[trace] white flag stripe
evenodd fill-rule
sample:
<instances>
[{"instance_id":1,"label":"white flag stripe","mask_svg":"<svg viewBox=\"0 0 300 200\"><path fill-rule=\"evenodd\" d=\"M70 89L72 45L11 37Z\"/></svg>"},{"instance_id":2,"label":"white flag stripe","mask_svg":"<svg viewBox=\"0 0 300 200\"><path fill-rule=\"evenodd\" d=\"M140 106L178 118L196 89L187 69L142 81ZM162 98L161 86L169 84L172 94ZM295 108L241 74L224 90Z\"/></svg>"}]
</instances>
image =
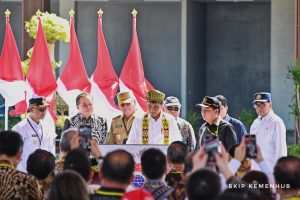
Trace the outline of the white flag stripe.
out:
<instances>
[{"instance_id":1,"label":"white flag stripe","mask_svg":"<svg viewBox=\"0 0 300 200\"><path fill-rule=\"evenodd\" d=\"M69 117L73 117L74 115L78 113L77 107L76 104L76 98L82 91L78 89L68 90L66 88L64 83L58 78L57 82L58 88L57 86L57 91L58 95L62 98L69 107Z\"/></svg>"},{"instance_id":2,"label":"white flag stripe","mask_svg":"<svg viewBox=\"0 0 300 200\"><path fill-rule=\"evenodd\" d=\"M94 81L93 76L90 78L91 86L91 93L90 93L94 100L94 113L99 116L103 117L107 119L108 129L110 128L111 120L115 117L122 114L123 113L119 110L113 107L107 99L105 95Z\"/></svg>"},{"instance_id":3,"label":"white flag stripe","mask_svg":"<svg viewBox=\"0 0 300 200\"><path fill-rule=\"evenodd\" d=\"M26 82L22 80L18 80L10 82L9 81L1 80L0 78L0 92L2 96L3 96L5 100L5 104L8 106L12 106L24 100L25 98L25 94L24 92L28 90Z\"/></svg>"}]
</instances>

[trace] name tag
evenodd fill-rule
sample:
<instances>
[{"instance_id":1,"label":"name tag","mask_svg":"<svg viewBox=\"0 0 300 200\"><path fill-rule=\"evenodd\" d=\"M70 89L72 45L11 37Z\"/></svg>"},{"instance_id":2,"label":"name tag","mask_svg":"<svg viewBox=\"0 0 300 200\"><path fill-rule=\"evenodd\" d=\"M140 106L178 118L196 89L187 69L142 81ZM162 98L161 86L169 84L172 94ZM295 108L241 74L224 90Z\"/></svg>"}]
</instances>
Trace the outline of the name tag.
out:
<instances>
[{"instance_id":1,"label":"name tag","mask_svg":"<svg viewBox=\"0 0 300 200\"><path fill-rule=\"evenodd\" d=\"M121 125L116 125L116 128L121 128L123 126Z\"/></svg>"}]
</instances>

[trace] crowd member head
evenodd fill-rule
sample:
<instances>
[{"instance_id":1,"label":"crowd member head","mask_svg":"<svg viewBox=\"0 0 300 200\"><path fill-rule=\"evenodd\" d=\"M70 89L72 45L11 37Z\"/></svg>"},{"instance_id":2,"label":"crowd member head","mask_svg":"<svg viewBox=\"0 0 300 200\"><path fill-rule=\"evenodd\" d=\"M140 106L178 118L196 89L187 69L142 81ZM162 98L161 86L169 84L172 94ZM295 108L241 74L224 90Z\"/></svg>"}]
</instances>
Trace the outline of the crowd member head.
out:
<instances>
[{"instance_id":1,"label":"crowd member head","mask_svg":"<svg viewBox=\"0 0 300 200\"><path fill-rule=\"evenodd\" d=\"M106 155L103 160L102 166L100 170L100 175L102 186L105 187L109 184L109 187L120 188L126 190L128 185L129 185L131 180L133 177L133 175L135 164L133 156L128 152L124 150L119 149L111 152Z\"/></svg>"},{"instance_id":2,"label":"crowd member head","mask_svg":"<svg viewBox=\"0 0 300 200\"><path fill-rule=\"evenodd\" d=\"M48 200L60 199L63 200L63 199L68 200L88 200L89 198L86 184L82 177L76 172L71 170L66 170L56 175L56 176L51 186L49 193Z\"/></svg>"},{"instance_id":3,"label":"crowd member head","mask_svg":"<svg viewBox=\"0 0 300 200\"><path fill-rule=\"evenodd\" d=\"M220 200L255 200L265 200L265 199L261 194L261 192L257 189L253 188L249 188L249 186L246 186L242 188L229 188L224 191L217 199Z\"/></svg>"},{"instance_id":4,"label":"crowd member head","mask_svg":"<svg viewBox=\"0 0 300 200\"><path fill-rule=\"evenodd\" d=\"M77 108L79 112L80 113L81 113L84 118L88 119L93 113L93 99L91 95L85 92L84 92L80 94L76 97L76 102Z\"/></svg>"},{"instance_id":5,"label":"crowd member head","mask_svg":"<svg viewBox=\"0 0 300 200\"><path fill-rule=\"evenodd\" d=\"M27 161L27 172L32 175L36 178L38 179L39 185L44 199L47 197L49 190L51 184L54 178L55 160L55 158L52 153L49 152L45 150L39 149L38 148L35 152L30 155Z\"/></svg>"},{"instance_id":6,"label":"crowd member head","mask_svg":"<svg viewBox=\"0 0 300 200\"><path fill-rule=\"evenodd\" d=\"M163 102L165 95L165 94L157 90L149 90L147 93L147 105L148 111L152 118L154 118L156 121L160 116L160 114L163 108Z\"/></svg>"},{"instance_id":7,"label":"crowd member head","mask_svg":"<svg viewBox=\"0 0 300 200\"><path fill-rule=\"evenodd\" d=\"M281 196L283 199L285 196L292 197L296 197L294 196L290 196L296 193L294 192L298 193L297 197L299 197L300 196L299 192L300 188L300 159L296 157L290 156L286 156L288 157L283 157L278 160L274 168L274 175L276 183L279 184L286 186L284 187L277 188L277 191Z\"/></svg>"},{"instance_id":8,"label":"crowd member head","mask_svg":"<svg viewBox=\"0 0 300 200\"><path fill-rule=\"evenodd\" d=\"M172 143L171 144L167 150L167 161L169 166L171 170L170 171L166 176L165 180L168 185L172 187L174 187L182 178L182 174L184 169L184 165L185 159L188 153L188 150L187 145L180 141L176 141Z\"/></svg>"},{"instance_id":9,"label":"crowd member head","mask_svg":"<svg viewBox=\"0 0 300 200\"><path fill-rule=\"evenodd\" d=\"M177 119L178 118L180 114L180 110L181 106L179 99L173 96L170 96L166 98L164 102L164 110L165 112L170 114L174 116Z\"/></svg>"},{"instance_id":10,"label":"crowd member head","mask_svg":"<svg viewBox=\"0 0 300 200\"><path fill-rule=\"evenodd\" d=\"M59 145L60 151L60 158L61 158L67 155L67 153L71 151L71 141L73 137L78 131L78 129L76 128L70 128L66 130L61 133L61 137Z\"/></svg>"},{"instance_id":11,"label":"crowd member head","mask_svg":"<svg viewBox=\"0 0 300 200\"><path fill-rule=\"evenodd\" d=\"M187 145L180 141L174 141L176 142L171 143L168 148L167 151L167 159L169 163L174 164L184 164L186 156L187 156L188 152Z\"/></svg>"},{"instance_id":12,"label":"crowd member head","mask_svg":"<svg viewBox=\"0 0 300 200\"><path fill-rule=\"evenodd\" d=\"M67 155L64 162L63 169L65 170L70 169L68 170L73 170L80 174L85 181L88 181L89 179L91 164L90 160L86 151L82 149L73 149L75 150L71 150Z\"/></svg>"},{"instance_id":13,"label":"crowd member head","mask_svg":"<svg viewBox=\"0 0 300 200\"><path fill-rule=\"evenodd\" d=\"M118 105L120 109L124 115L124 116L128 118L132 115L134 114L135 110L135 103L133 95L131 91L127 91L125 92L121 92L117 94L118 104Z\"/></svg>"},{"instance_id":14,"label":"crowd member head","mask_svg":"<svg viewBox=\"0 0 300 200\"><path fill-rule=\"evenodd\" d=\"M36 179L32 176L22 172L16 170L16 167L19 163L22 155L23 141L21 135L14 131L8 130L6 131L1 131L0 134L0 179L1 177L0 184L0 199L41 199L42 195Z\"/></svg>"},{"instance_id":15,"label":"crowd member head","mask_svg":"<svg viewBox=\"0 0 300 200\"><path fill-rule=\"evenodd\" d=\"M39 149L38 148L35 152L30 155L27 161L27 169L28 173L33 175L34 176L39 180L41 180L45 179L54 171L55 165L55 157L49 152L45 150Z\"/></svg>"},{"instance_id":16,"label":"crowd member head","mask_svg":"<svg viewBox=\"0 0 300 200\"><path fill-rule=\"evenodd\" d=\"M219 175L215 172L209 169L202 169L197 171L196 171L189 176L187 183L187 195L189 200L200 200L198 199L205 200L213 200L217 198L220 195L221 191L221 183Z\"/></svg>"},{"instance_id":17,"label":"crowd member head","mask_svg":"<svg viewBox=\"0 0 300 200\"><path fill-rule=\"evenodd\" d=\"M219 95L215 96L218 100L220 103L220 115L223 120L226 116L228 111L228 107L227 100L223 95Z\"/></svg>"},{"instance_id":18,"label":"crowd member head","mask_svg":"<svg viewBox=\"0 0 300 200\"><path fill-rule=\"evenodd\" d=\"M150 180L157 180L162 179L162 178L166 172L167 163L166 161L166 157L159 149L151 148L149 149L148 149L144 152L143 153L141 157L141 162L142 172L145 177Z\"/></svg>"},{"instance_id":19,"label":"crowd member head","mask_svg":"<svg viewBox=\"0 0 300 200\"><path fill-rule=\"evenodd\" d=\"M272 107L271 94L266 92L259 92L254 94L254 101L252 102L256 111L259 116L263 117L267 115L272 109Z\"/></svg>"},{"instance_id":20,"label":"crowd member head","mask_svg":"<svg viewBox=\"0 0 300 200\"><path fill-rule=\"evenodd\" d=\"M39 123L40 120L44 119L45 115L46 115L47 109L49 106L50 105L46 102L46 98L44 97L40 97L36 98L33 98L29 99L29 106L28 110L30 113L30 115L31 119L37 123Z\"/></svg>"},{"instance_id":21,"label":"crowd member head","mask_svg":"<svg viewBox=\"0 0 300 200\"><path fill-rule=\"evenodd\" d=\"M220 104L217 98L213 97L205 96L201 103L195 105L199 107L201 107L201 114L203 119L210 124L211 124L216 120L218 119L220 112Z\"/></svg>"},{"instance_id":22,"label":"crowd member head","mask_svg":"<svg viewBox=\"0 0 300 200\"><path fill-rule=\"evenodd\" d=\"M267 175L260 171L256 171L254 170L247 173L247 174L242 177L242 181L243 181L250 184L261 184L265 185L269 184L269 181ZM261 195L265 197L263 198L267 200L271 200L275 199L275 197L272 193L271 189L267 187L259 187L260 192L261 190Z\"/></svg>"},{"instance_id":23,"label":"crowd member head","mask_svg":"<svg viewBox=\"0 0 300 200\"><path fill-rule=\"evenodd\" d=\"M14 167L16 167L20 161L21 155L22 157L23 142L22 137L16 132L15 131L7 130L8 131L4 131L0 132L0 160L6 160L10 162Z\"/></svg>"}]
</instances>

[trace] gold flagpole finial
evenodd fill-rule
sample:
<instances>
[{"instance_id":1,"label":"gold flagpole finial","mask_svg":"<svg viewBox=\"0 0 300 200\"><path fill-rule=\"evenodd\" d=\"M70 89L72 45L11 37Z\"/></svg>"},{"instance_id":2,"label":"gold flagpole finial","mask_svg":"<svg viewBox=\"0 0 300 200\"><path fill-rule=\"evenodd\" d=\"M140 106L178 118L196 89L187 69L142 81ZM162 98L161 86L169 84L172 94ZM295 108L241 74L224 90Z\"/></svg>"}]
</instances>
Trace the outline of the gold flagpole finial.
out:
<instances>
[{"instance_id":1,"label":"gold flagpole finial","mask_svg":"<svg viewBox=\"0 0 300 200\"><path fill-rule=\"evenodd\" d=\"M6 18L10 18L9 17L11 13L8 9L6 9L5 14Z\"/></svg>"},{"instance_id":2,"label":"gold flagpole finial","mask_svg":"<svg viewBox=\"0 0 300 200\"><path fill-rule=\"evenodd\" d=\"M102 9L100 8L98 12L97 12L99 17L102 17L103 13L104 13Z\"/></svg>"},{"instance_id":3,"label":"gold flagpole finial","mask_svg":"<svg viewBox=\"0 0 300 200\"><path fill-rule=\"evenodd\" d=\"M38 9L36 13L37 17L40 18L41 14L42 14L40 10Z\"/></svg>"},{"instance_id":4,"label":"gold flagpole finial","mask_svg":"<svg viewBox=\"0 0 300 200\"><path fill-rule=\"evenodd\" d=\"M72 8L69 12L69 16L72 17L73 17L75 13L73 9Z\"/></svg>"},{"instance_id":5,"label":"gold flagpole finial","mask_svg":"<svg viewBox=\"0 0 300 200\"><path fill-rule=\"evenodd\" d=\"M136 17L136 16L138 13L135 8L134 8L132 12L130 13L134 16L132 17Z\"/></svg>"}]
</instances>

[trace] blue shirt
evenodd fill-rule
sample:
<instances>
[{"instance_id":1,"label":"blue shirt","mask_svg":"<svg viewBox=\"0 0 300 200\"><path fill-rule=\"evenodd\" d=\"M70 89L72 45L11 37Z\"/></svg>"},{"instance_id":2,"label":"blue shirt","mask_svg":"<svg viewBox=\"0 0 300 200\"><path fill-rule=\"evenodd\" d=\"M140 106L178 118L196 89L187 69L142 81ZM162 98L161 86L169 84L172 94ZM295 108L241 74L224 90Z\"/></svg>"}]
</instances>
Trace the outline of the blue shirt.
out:
<instances>
[{"instance_id":1,"label":"blue shirt","mask_svg":"<svg viewBox=\"0 0 300 200\"><path fill-rule=\"evenodd\" d=\"M231 117L227 114L225 118L224 119L224 120L229 122L233 127L236 133L237 139L238 144L241 143L242 139L247 133L245 125L239 120L236 119Z\"/></svg>"}]
</instances>

